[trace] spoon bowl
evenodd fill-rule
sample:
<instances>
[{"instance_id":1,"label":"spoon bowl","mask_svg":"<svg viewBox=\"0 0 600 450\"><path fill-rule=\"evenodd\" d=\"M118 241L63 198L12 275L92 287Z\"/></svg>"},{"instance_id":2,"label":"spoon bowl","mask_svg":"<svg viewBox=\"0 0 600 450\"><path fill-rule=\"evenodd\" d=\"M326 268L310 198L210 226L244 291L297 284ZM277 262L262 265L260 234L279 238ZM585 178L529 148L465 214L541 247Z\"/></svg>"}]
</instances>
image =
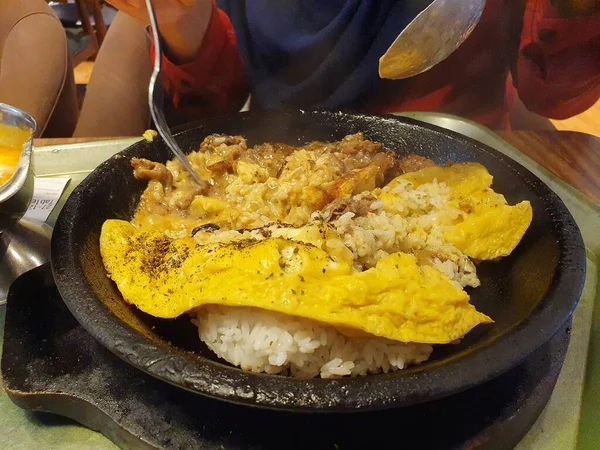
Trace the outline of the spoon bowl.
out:
<instances>
[{"instance_id":1,"label":"spoon bowl","mask_svg":"<svg viewBox=\"0 0 600 450\"><path fill-rule=\"evenodd\" d=\"M386 79L405 79L427 71L445 59L457 49L467 38L480 20L485 4L485 0L435 0L420 13L400 34L379 61L379 77Z\"/></svg>"}]
</instances>

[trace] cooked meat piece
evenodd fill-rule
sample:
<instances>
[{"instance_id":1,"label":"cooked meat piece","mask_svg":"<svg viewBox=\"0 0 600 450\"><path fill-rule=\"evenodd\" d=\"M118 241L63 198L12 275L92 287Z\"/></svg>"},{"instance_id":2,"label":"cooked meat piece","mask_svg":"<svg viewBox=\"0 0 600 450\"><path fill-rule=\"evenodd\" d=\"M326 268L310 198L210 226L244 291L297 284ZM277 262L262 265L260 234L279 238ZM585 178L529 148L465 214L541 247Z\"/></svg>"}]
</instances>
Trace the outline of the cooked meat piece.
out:
<instances>
[{"instance_id":1,"label":"cooked meat piece","mask_svg":"<svg viewBox=\"0 0 600 450\"><path fill-rule=\"evenodd\" d=\"M206 194L211 186L207 183L203 181L201 185L198 185L194 182L190 180L189 183L171 191L172 194L168 201L168 205L172 208L182 211L183 210L187 210L197 195Z\"/></svg>"},{"instance_id":2,"label":"cooked meat piece","mask_svg":"<svg viewBox=\"0 0 600 450\"><path fill-rule=\"evenodd\" d=\"M372 163L380 169L377 185L379 187L386 184L394 178L404 173L404 172L400 166L398 157L396 153L389 151L376 153L372 158Z\"/></svg>"},{"instance_id":3,"label":"cooked meat piece","mask_svg":"<svg viewBox=\"0 0 600 450\"><path fill-rule=\"evenodd\" d=\"M227 172L231 172L233 162L239 158L247 149L246 140L240 136L233 136L214 134L206 137L202 143L199 151L206 157L206 168L212 172L218 174Z\"/></svg>"},{"instance_id":4,"label":"cooked meat piece","mask_svg":"<svg viewBox=\"0 0 600 450\"><path fill-rule=\"evenodd\" d=\"M341 152L345 154L353 155L361 152L367 154L373 154L379 152L383 145L365 139L363 133L356 133L345 137L339 142L335 144L335 151Z\"/></svg>"},{"instance_id":5,"label":"cooked meat piece","mask_svg":"<svg viewBox=\"0 0 600 450\"><path fill-rule=\"evenodd\" d=\"M214 162L208 162L207 160L206 168L210 171L215 174L222 174L228 172L232 172L233 164L233 160L227 160L221 159Z\"/></svg>"},{"instance_id":6,"label":"cooked meat piece","mask_svg":"<svg viewBox=\"0 0 600 450\"><path fill-rule=\"evenodd\" d=\"M376 188L380 177L380 170L375 164L361 169L357 169L340 177L335 181L322 186L330 199L347 198L365 191L369 191Z\"/></svg>"},{"instance_id":7,"label":"cooked meat piece","mask_svg":"<svg viewBox=\"0 0 600 450\"><path fill-rule=\"evenodd\" d=\"M203 141L200 147L201 152L211 151L215 152L226 147L234 146L238 147L243 150L247 149L246 139L241 136L232 136L220 134L213 134L206 137Z\"/></svg>"},{"instance_id":8,"label":"cooked meat piece","mask_svg":"<svg viewBox=\"0 0 600 450\"><path fill-rule=\"evenodd\" d=\"M285 165L286 158L296 150L295 148L286 144L278 143L265 143L254 146L248 150L239 158L258 165L268 171L270 177L278 177Z\"/></svg>"},{"instance_id":9,"label":"cooked meat piece","mask_svg":"<svg viewBox=\"0 0 600 450\"><path fill-rule=\"evenodd\" d=\"M171 188L173 180L171 172L167 169L165 165L142 158L134 158L131 159L131 165L134 170L134 177L143 180L151 180L158 181L167 189Z\"/></svg>"},{"instance_id":10,"label":"cooked meat piece","mask_svg":"<svg viewBox=\"0 0 600 450\"><path fill-rule=\"evenodd\" d=\"M389 152L381 152L374 155L372 159L372 163L377 166L378 166L382 173L385 173L389 169L395 165L396 159L393 153Z\"/></svg>"},{"instance_id":11,"label":"cooked meat piece","mask_svg":"<svg viewBox=\"0 0 600 450\"><path fill-rule=\"evenodd\" d=\"M329 222L337 219L347 212L353 212L358 217L367 215L371 209L371 204L377 199L371 195L365 196L357 200L352 198L345 198L337 199L328 204L321 212L322 218L327 222Z\"/></svg>"},{"instance_id":12,"label":"cooked meat piece","mask_svg":"<svg viewBox=\"0 0 600 450\"><path fill-rule=\"evenodd\" d=\"M410 155L399 159L397 163L399 167L404 173L417 171L427 167L433 166L437 165L433 161L425 157L417 155L412 154Z\"/></svg>"}]
</instances>

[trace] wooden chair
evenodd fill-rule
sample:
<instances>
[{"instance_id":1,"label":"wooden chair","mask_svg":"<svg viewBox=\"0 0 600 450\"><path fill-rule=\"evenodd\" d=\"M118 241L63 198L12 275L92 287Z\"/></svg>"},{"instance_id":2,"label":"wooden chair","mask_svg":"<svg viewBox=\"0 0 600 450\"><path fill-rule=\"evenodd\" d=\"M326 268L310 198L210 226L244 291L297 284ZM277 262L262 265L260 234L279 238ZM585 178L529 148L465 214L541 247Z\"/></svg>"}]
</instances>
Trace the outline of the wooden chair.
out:
<instances>
[{"instance_id":1,"label":"wooden chair","mask_svg":"<svg viewBox=\"0 0 600 450\"><path fill-rule=\"evenodd\" d=\"M67 4L67 0L54 0L49 2L63 24L69 40L69 45L74 65L76 66L84 61L94 58L98 52L107 31L107 28L102 13L103 1L99 0L75 0L75 5ZM74 20L74 7L76 10L76 18L79 20ZM94 23L89 19L93 17Z\"/></svg>"}]
</instances>

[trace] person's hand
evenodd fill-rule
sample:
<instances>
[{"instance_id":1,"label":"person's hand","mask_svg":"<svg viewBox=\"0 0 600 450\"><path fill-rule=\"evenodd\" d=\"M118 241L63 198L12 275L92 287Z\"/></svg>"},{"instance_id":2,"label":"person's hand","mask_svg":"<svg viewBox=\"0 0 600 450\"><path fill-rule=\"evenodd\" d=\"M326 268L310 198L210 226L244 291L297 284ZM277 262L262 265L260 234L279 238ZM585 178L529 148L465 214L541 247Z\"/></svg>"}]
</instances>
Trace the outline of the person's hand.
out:
<instances>
[{"instance_id":1,"label":"person's hand","mask_svg":"<svg viewBox=\"0 0 600 450\"><path fill-rule=\"evenodd\" d=\"M194 13L191 9L197 2L194 0L153 0L152 3L155 9L159 25L172 25L177 23L188 13ZM110 4L121 11L146 24L149 24L145 0L106 0Z\"/></svg>"},{"instance_id":2,"label":"person's hand","mask_svg":"<svg viewBox=\"0 0 600 450\"><path fill-rule=\"evenodd\" d=\"M199 49L210 20L212 5L210 0L152 0L155 11L160 33L165 43L165 49L169 57L177 63L184 63L193 59ZM147 25L149 22L145 0L106 0L114 7Z\"/></svg>"}]
</instances>

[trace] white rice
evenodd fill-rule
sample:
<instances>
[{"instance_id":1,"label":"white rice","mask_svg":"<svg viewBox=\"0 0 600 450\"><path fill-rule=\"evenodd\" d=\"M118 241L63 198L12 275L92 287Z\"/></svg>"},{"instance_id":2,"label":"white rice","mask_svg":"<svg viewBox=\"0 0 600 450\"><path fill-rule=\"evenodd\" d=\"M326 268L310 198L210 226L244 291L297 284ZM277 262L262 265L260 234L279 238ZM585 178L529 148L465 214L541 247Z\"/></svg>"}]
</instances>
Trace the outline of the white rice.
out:
<instances>
[{"instance_id":1,"label":"white rice","mask_svg":"<svg viewBox=\"0 0 600 450\"><path fill-rule=\"evenodd\" d=\"M247 307L228 307L211 305L203 309L194 320L198 327L200 339L219 357L245 370L273 374L289 374L297 377L308 378L318 376L325 378L348 376L358 376L395 371L428 359L433 349L429 344L402 343L375 337L347 337L332 327L322 325L314 321Z\"/></svg>"}]
</instances>

